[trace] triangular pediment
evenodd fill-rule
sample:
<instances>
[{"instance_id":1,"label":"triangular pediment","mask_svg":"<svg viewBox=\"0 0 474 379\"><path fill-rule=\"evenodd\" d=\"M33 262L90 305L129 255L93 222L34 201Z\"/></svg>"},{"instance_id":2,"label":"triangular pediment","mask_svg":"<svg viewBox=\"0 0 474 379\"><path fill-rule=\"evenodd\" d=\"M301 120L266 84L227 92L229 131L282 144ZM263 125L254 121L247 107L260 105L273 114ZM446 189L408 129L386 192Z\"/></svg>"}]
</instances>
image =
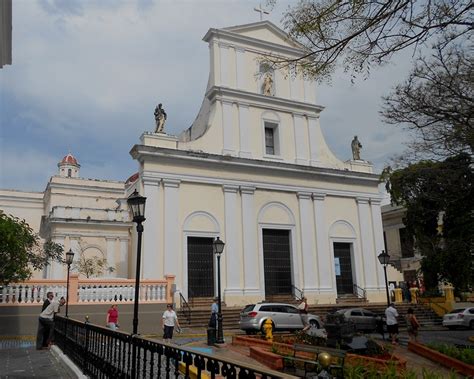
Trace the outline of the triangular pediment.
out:
<instances>
[{"instance_id":1,"label":"triangular pediment","mask_svg":"<svg viewBox=\"0 0 474 379\"><path fill-rule=\"evenodd\" d=\"M258 22L224 28L222 30L243 36L265 41L290 48L299 49L303 49L303 46L289 37L289 35L270 21L262 21Z\"/></svg>"}]
</instances>

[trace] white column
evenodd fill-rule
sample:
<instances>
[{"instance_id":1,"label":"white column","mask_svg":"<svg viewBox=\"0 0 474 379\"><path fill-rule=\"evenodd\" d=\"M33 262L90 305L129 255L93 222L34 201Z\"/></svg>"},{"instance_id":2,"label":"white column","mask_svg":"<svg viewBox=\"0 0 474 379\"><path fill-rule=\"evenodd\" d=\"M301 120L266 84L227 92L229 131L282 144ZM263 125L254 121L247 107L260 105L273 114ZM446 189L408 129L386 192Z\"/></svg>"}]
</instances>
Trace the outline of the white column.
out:
<instances>
[{"instance_id":1,"label":"white column","mask_svg":"<svg viewBox=\"0 0 474 379\"><path fill-rule=\"evenodd\" d=\"M290 98L294 100L300 100L301 98L300 88L301 80L299 76L297 75L293 69L290 69L289 82L290 80Z\"/></svg>"},{"instance_id":2,"label":"white column","mask_svg":"<svg viewBox=\"0 0 474 379\"><path fill-rule=\"evenodd\" d=\"M380 208L381 200L379 199L371 199L370 202L372 216L373 228L374 239L375 245L375 250L373 259L375 263L377 270L377 281L379 288L384 289L385 287L385 281L384 277L383 268L378 259L377 255L383 251L384 249L383 228L381 212L381 206Z\"/></svg>"},{"instance_id":3,"label":"white column","mask_svg":"<svg viewBox=\"0 0 474 379\"><path fill-rule=\"evenodd\" d=\"M244 295L261 295L261 290L259 286L258 254L256 252L258 251L257 238L257 227L254 203L254 199L255 187L247 187L241 186L242 216L242 227L243 233L242 237L243 251L243 261L244 267L243 271L244 279Z\"/></svg>"},{"instance_id":4,"label":"white column","mask_svg":"<svg viewBox=\"0 0 474 379\"><path fill-rule=\"evenodd\" d=\"M129 241L130 240L121 238L120 241L120 259L119 263L118 276L122 278L129 278L129 256L128 251Z\"/></svg>"},{"instance_id":5,"label":"white column","mask_svg":"<svg viewBox=\"0 0 474 379\"><path fill-rule=\"evenodd\" d=\"M309 140L310 152L310 165L316 165L320 164L321 160L321 153L320 149L318 145L318 141L322 139L323 137L321 132L318 118L308 117Z\"/></svg>"},{"instance_id":6,"label":"white column","mask_svg":"<svg viewBox=\"0 0 474 379\"><path fill-rule=\"evenodd\" d=\"M109 273L108 269L105 273L107 277L117 277L117 269L115 257L116 248L115 250L116 243L116 239L115 237L113 238L106 238L106 244L107 264L107 268L111 267L115 270Z\"/></svg>"},{"instance_id":7,"label":"white column","mask_svg":"<svg viewBox=\"0 0 474 379\"><path fill-rule=\"evenodd\" d=\"M164 275L171 274L178 276L181 274L178 271L178 259L181 253L179 248L180 236L179 220L178 216L179 212L179 188L180 180L163 179L164 191Z\"/></svg>"},{"instance_id":8,"label":"white column","mask_svg":"<svg viewBox=\"0 0 474 379\"><path fill-rule=\"evenodd\" d=\"M307 294L316 292L317 286L317 275L314 274L317 272L317 266L316 257L314 253L315 250L314 231L312 219L313 216L311 211L312 209L311 193L299 192L297 194L299 206L301 239L301 251L303 270L303 291Z\"/></svg>"},{"instance_id":9,"label":"white column","mask_svg":"<svg viewBox=\"0 0 474 379\"><path fill-rule=\"evenodd\" d=\"M240 147L239 156L243 158L252 158L251 149L251 140L250 142L251 137L250 133L249 116L249 105L245 104L239 103L239 123L240 143Z\"/></svg>"},{"instance_id":10,"label":"white column","mask_svg":"<svg viewBox=\"0 0 474 379\"><path fill-rule=\"evenodd\" d=\"M65 271L64 267L68 267L67 266L55 261L51 263L51 268L49 278L52 279L64 279L65 277ZM64 250L63 255L64 260L66 258L65 254L69 251L65 249L64 243L65 241L64 237L55 237L52 241L62 246Z\"/></svg>"},{"instance_id":11,"label":"white column","mask_svg":"<svg viewBox=\"0 0 474 379\"><path fill-rule=\"evenodd\" d=\"M303 79L304 91L304 101L308 103L315 103L316 101L316 89L315 82L309 79Z\"/></svg>"},{"instance_id":12,"label":"white column","mask_svg":"<svg viewBox=\"0 0 474 379\"><path fill-rule=\"evenodd\" d=\"M316 245L319 286L320 290L325 291L333 290L333 276L333 269L332 258L330 254L329 240L325 217L325 201L326 193L313 193L314 215L316 235Z\"/></svg>"},{"instance_id":13,"label":"white column","mask_svg":"<svg viewBox=\"0 0 474 379\"><path fill-rule=\"evenodd\" d=\"M242 48L237 47L235 48L236 58L236 77L237 89L245 90L246 77L245 76L246 72L245 57L245 50Z\"/></svg>"},{"instance_id":14,"label":"white column","mask_svg":"<svg viewBox=\"0 0 474 379\"><path fill-rule=\"evenodd\" d=\"M235 155L235 151L233 133L233 116L232 118L233 110L233 106L232 102L226 101L222 101L222 120L223 142L224 147L222 153L222 154Z\"/></svg>"},{"instance_id":15,"label":"white column","mask_svg":"<svg viewBox=\"0 0 474 379\"><path fill-rule=\"evenodd\" d=\"M295 139L295 152L296 154L295 161L297 164L306 165L308 164L307 149L306 151L308 136L305 127L304 120L302 115L293 114L293 118Z\"/></svg>"},{"instance_id":16,"label":"white column","mask_svg":"<svg viewBox=\"0 0 474 379\"><path fill-rule=\"evenodd\" d=\"M238 186L233 186L223 185L224 196L225 216L225 244L226 242L225 251L226 275L226 285L223 289L225 294L234 295L242 295L242 288L240 278L242 271L241 258L238 246L240 228L238 223L237 202L237 196Z\"/></svg>"},{"instance_id":17,"label":"white column","mask_svg":"<svg viewBox=\"0 0 474 379\"><path fill-rule=\"evenodd\" d=\"M219 44L220 58L220 81L222 86L224 86L229 87L230 83L230 74L229 70L230 66L230 51L229 46L225 45Z\"/></svg>"},{"instance_id":18,"label":"white column","mask_svg":"<svg viewBox=\"0 0 474 379\"><path fill-rule=\"evenodd\" d=\"M374 249L372 232L370 208L369 207L369 199L367 198L357 197L358 218L360 231L361 247L361 254L363 265L362 269L358 270L357 280L356 284L368 290L378 288L377 283L377 267L375 266L374 255ZM362 283L363 278L365 278L365 283Z\"/></svg>"},{"instance_id":19,"label":"white column","mask_svg":"<svg viewBox=\"0 0 474 379\"><path fill-rule=\"evenodd\" d=\"M162 199L160 185L161 179L143 176L144 196L148 199L146 200L145 215L146 221L143 223L144 229L142 236L142 248L141 271L143 279L154 279L163 277L163 270L160 259L162 243L161 210ZM136 225L134 222L133 227L136 231ZM137 249L135 245L132 249Z\"/></svg>"}]
</instances>

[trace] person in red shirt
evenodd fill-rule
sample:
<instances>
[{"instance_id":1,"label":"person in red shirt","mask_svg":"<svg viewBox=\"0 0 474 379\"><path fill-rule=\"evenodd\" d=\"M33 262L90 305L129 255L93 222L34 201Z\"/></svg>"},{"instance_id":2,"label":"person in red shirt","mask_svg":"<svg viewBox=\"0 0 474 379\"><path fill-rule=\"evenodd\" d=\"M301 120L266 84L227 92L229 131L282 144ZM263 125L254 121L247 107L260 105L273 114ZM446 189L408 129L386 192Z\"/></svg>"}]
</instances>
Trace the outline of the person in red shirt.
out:
<instances>
[{"instance_id":1,"label":"person in red shirt","mask_svg":"<svg viewBox=\"0 0 474 379\"><path fill-rule=\"evenodd\" d=\"M112 304L108 311L107 310L106 323L107 327L115 331L118 327L118 311L117 306L116 304Z\"/></svg>"}]
</instances>

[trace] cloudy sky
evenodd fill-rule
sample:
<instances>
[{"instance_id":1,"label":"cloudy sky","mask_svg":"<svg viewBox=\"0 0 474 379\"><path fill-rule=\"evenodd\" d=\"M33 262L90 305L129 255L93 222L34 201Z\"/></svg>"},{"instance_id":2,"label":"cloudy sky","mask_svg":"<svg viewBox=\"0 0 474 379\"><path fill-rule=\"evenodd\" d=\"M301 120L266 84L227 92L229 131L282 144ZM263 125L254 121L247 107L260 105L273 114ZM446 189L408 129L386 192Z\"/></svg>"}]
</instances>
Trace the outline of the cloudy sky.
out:
<instances>
[{"instance_id":1,"label":"cloudy sky","mask_svg":"<svg viewBox=\"0 0 474 379\"><path fill-rule=\"evenodd\" d=\"M13 64L0 69L0 188L43 191L50 176L57 173L57 162L70 151L81 163L81 177L117 180L125 180L137 170L137 164L128 153L143 132L154 130L153 110L158 102L163 103L168 115L166 129L169 134L177 134L191 125L199 109L207 82L209 68L208 45L201 40L209 28L219 28L259 21L259 14L252 9L260 4L255 0L137 0L13 0ZM410 63L409 56L401 56L389 66L376 70L367 81L360 80L351 86L350 78L342 74L336 75L331 86L321 85L318 90L318 104L326 107L321 116L323 132L330 147L341 160L351 158L350 141L356 133L363 145L362 158L373 162L379 172L392 155L402 151L404 135L400 129L381 124L378 113L381 97L406 76ZM284 11L292 2L280 0L267 18L279 26Z\"/></svg>"}]
</instances>

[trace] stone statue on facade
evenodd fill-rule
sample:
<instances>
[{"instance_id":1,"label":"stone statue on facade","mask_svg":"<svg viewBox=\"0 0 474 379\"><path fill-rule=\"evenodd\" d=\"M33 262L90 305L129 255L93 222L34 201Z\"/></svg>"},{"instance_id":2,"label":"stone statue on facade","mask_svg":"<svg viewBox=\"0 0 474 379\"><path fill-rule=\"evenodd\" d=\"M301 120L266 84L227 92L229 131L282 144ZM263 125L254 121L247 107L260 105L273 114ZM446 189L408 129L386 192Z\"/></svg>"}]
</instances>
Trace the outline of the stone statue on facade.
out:
<instances>
[{"instance_id":1,"label":"stone statue on facade","mask_svg":"<svg viewBox=\"0 0 474 379\"><path fill-rule=\"evenodd\" d=\"M361 143L359 141L357 136L354 136L354 138L351 143L352 154L353 156L353 160L361 160L360 155L360 151L362 147Z\"/></svg>"},{"instance_id":2,"label":"stone statue on facade","mask_svg":"<svg viewBox=\"0 0 474 379\"><path fill-rule=\"evenodd\" d=\"M167 115L165 111L162 107L162 106L161 102L155 109L154 113L156 126L155 133L164 133L164 125L167 118Z\"/></svg>"},{"instance_id":3,"label":"stone statue on facade","mask_svg":"<svg viewBox=\"0 0 474 379\"><path fill-rule=\"evenodd\" d=\"M264 78L263 83L263 94L267 96L272 96L273 94L273 81L271 73L267 73Z\"/></svg>"}]
</instances>

